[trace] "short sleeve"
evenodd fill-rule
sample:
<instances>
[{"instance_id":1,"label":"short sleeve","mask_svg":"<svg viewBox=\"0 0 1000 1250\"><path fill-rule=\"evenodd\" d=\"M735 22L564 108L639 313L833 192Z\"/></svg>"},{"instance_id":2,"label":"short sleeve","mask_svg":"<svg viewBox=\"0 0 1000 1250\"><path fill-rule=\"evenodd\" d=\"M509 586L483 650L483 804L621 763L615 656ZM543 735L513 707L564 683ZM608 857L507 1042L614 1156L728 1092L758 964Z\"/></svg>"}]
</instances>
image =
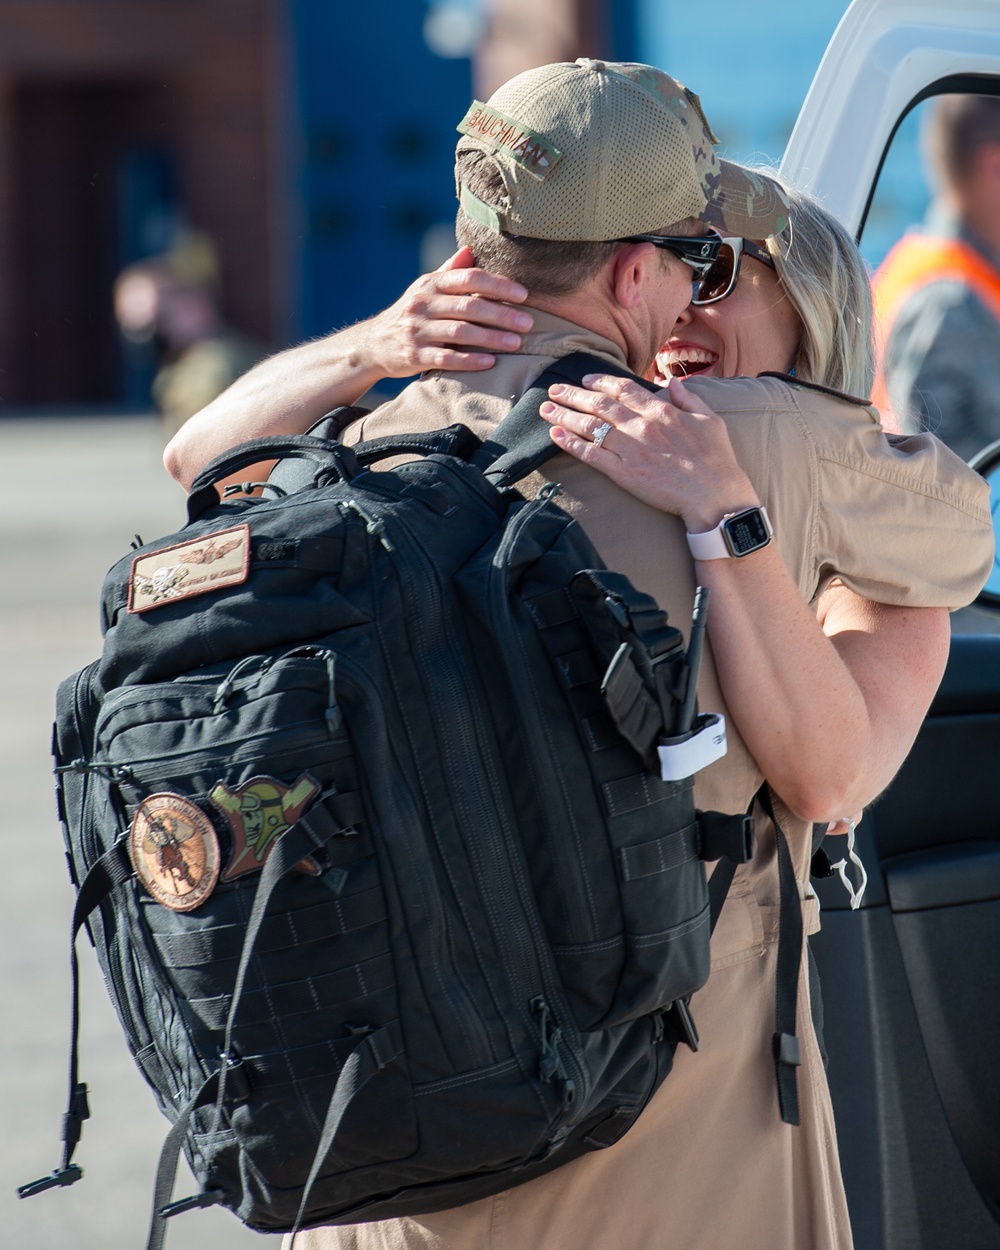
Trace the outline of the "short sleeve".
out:
<instances>
[{"instance_id":1,"label":"short sleeve","mask_svg":"<svg viewBox=\"0 0 1000 1250\"><path fill-rule=\"evenodd\" d=\"M811 554L817 593L836 577L865 598L894 605L958 608L973 601L993 568L994 542L987 483L933 435L885 435L881 427L848 410L819 414L811 402L802 415L816 454L815 547Z\"/></svg>"},{"instance_id":2,"label":"short sleeve","mask_svg":"<svg viewBox=\"0 0 1000 1250\"><path fill-rule=\"evenodd\" d=\"M897 605L957 608L974 600L992 568L994 544L988 485L932 434L886 435L869 405L809 386L766 377L758 379L695 380L689 385L725 419L738 462L751 479L774 524L776 541L803 597L809 602L836 577L869 600Z\"/></svg>"}]
</instances>

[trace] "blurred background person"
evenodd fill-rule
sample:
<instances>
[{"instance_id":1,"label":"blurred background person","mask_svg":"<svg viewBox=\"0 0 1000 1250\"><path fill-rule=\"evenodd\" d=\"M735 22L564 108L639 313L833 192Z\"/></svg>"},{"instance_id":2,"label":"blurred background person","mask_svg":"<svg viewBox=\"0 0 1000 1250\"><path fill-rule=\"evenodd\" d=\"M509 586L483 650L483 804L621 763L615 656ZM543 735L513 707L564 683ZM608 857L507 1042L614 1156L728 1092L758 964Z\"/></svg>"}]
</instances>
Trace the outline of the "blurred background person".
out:
<instances>
[{"instance_id":1,"label":"blurred background person","mask_svg":"<svg viewBox=\"0 0 1000 1250\"><path fill-rule=\"evenodd\" d=\"M118 276L114 288L115 316L126 344L154 349L157 364L150 392L164 420L166 436L171 437L188 418L205 406L258 360L264 350L224 322L219 305L219 269L215 250L207 236L187 232L167 253L131 264Z\"/></svg>"},{"instance_id":2,"label":"blurred background person","mask_svg":"<svg viewBox=\"0 0 1000 1250\"><path fill-rule=\"evenodd\" d=\"M890 252L875 274L875 295L880 347L880 367L873 399L889 422L902 431L930 430L967 459L1000 436L1000 97L946 95L936 100L926 132L926 160L936 196L922 232L907 234Z\"/></svg>"}]
</instances>

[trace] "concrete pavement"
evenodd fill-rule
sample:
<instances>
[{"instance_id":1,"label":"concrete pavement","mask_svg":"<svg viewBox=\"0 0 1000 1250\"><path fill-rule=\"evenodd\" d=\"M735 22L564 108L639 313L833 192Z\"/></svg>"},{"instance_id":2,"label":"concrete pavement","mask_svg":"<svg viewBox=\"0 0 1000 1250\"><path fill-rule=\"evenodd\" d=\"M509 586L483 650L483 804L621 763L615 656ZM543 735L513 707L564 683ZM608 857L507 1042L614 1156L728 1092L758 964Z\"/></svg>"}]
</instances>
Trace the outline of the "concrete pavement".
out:
<instances>
[{"instance_id":1,"label":"concrete pavement","mask_svg":"<svg viewBox=\"0 0 1000 1250\"><path fill-rule=\"evenodd\" d=\"M15 1186L49 1173L60 1161L59 1127L65 1106L70 1008L69 929L73 901L53 802L49 739L55 691L59 681L97 656L100 645L97 606L104 572L126 551L135 532L148 539L176 530L183 521L183 494L162 472L158 423L149 418L0 420L0 868L4 887L0 909L0 1250L141 1250L145 1243L156 1159L168 1126L131 1061L85 935L78 942L82 979L80 1077L90 1085L91 1112L75 1157L87 1174L77 1185L18 1201ZM240 1250L280 1244L247 1231L228 1211L208 1210L179 1215L168 1231L167 1250ZM195 1188L183 1165L176 1191L179 1197Z\"/></svg>"}]
</instances>

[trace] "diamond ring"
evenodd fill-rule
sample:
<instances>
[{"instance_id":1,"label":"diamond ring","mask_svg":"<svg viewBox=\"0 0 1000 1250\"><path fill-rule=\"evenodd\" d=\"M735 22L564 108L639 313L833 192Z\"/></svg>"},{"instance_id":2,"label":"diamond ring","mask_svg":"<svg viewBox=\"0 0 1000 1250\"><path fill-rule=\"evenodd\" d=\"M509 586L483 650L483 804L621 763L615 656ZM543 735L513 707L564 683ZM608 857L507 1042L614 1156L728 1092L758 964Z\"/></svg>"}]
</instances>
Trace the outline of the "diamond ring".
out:
<instances>
[{"instance_id":1,"label":"diamond ring","mask_svg":"<svg viewBox=\"0 0 1000 1250\"><path fill-rule=\"evenodd\" d=\"M609 433L614 427L606 421L601 423L597 428L592 439L593 443L596 447L601 447Z\"/></svg>"}]
</instances>

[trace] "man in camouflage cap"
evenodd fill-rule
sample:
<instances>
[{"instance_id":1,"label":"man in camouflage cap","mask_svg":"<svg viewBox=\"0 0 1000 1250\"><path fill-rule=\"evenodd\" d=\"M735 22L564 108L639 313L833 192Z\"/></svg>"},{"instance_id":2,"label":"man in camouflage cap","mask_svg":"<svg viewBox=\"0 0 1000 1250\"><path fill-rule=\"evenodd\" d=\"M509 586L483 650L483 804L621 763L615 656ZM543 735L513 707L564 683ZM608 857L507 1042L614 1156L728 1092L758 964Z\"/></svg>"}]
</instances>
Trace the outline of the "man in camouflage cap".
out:
<instances>
[{"instance_id":1,"label":"man in camouflage cap","mask_svg":"<svg viewBox=\"0 0 1000 1250\"><path fill-rule=\"evenodd\" d=\"M526 286L534 327L516 354L499 357L494 367L470 380L451 375L427 374L364 422L364 437L393 429L414 429L445 412L486 437L506 408L554 360L582 348L641 375L647 371L718 250L719 233L762 240L788 228L788 203L777 183L720 159L698 96L653 66L582 59L530 69L505 84L485 103L475 101L460 123L455 165L459 207L456 229L459 242L472 250L477 266Z\"/></svg>"},{"instance_id":2,"label":"man in camouflage cap","mask_svg":"<svg viewBox=\"0 0 1000 1250\"><path fill-rule=\"evenodd\" d=\"M526 285L537 328L539 306L618 343L632 372L644 374L690 296L704 265L699 262L717 248L715 232L760 240L788 229L788 202L775 182L720 159L698 97L654 66L583 59L526 70L499 89L486 104L475 101L459 125L456 165L459 241L471 248L480 266Z\"/></svg>"},{"instance_id":3,"label":"man in camouflage cap","mask_svg":"<svg viewBox=\"0 0 1000 1250\"><path fill-rule=\"evenodd\" d=\"M759 239L781 233L787 226L787 204L777 184L717 157L713 135L696 94L651 65L580 59L573 63L548 65L522 73L499 89L487 104L475 101L458 127L463 136L456 150L459 201L465 213L497 233L563 241L609 241L656 230L692 217L729 235ZM502 203L485 202L468 186L467 173L484 157L503 181Z\"/></svg>"}]
</instances>

